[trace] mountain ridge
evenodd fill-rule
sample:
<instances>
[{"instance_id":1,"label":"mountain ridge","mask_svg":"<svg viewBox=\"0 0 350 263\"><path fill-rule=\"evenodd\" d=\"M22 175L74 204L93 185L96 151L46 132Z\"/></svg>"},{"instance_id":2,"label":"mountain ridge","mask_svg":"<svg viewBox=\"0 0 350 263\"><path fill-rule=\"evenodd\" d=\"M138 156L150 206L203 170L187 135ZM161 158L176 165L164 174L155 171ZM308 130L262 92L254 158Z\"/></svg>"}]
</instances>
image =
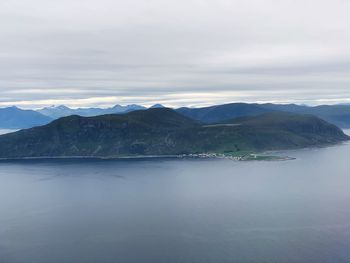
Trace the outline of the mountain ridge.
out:
<instances>
[{"instance_id":1,"label":"mountain ridge","mask_svg":"<svg viewBox=\"0 0 350 263\"><path fill-rule=\"evenodd\" d=\"M34 126L44 125L52 121L52 119L37 112L32 110L26 110L20 109L15 106L10 107L0 108L0 129L15 129L30 128Z\"/></svg>"},{"instance_id":2,"label":"mountain ridge","mask_svg":"<svg viewBox=\"0 0 350 263\"><path fill-rule=\"evenodd\" d=\"M114 106L109 108L99 108L95 107L85 108L81 108L73 109L63 105L47 107L37 110L40 113L54 119L72 115L78 115L86 117L93 116L95 116L107 114L117 114L124 113L136 110L146 109L147 108L136 104L132 104L124 106L118 104Z\"/></svg>"},{"instance_id":3,"label":"mountain ridge","mask_svg":"<svg viewBox=\"0 0 350 263\"><path fill-rule=\"evenodd\" d=\"M311 106L292 104L280 104L266 103L262 104L254 103L230 103L226 104L195 108L183 107L175 109L178 113L198 121L209 124L223 121L245 116L257 116L265 113L274 112L287 112L299 114L311 114L325 120L342 128L350 128L350 105L323 105L311 107ZM48 107L38 110L36 115L32 109L29 115L27 111L14 107L18 111L28 115L25 121L19 113L19 115L9 111L5 114L1 113L12 107L4 108L0 108L0 121L0 127L4 129L14 128L16 129L32 127L45 124L52 120L71 115L78 115L87 117L108 114L122 114L137 110L146 110L147 108L136 104L126 105L127 106L118 105L108 108L82 108L72 109L63 105ZM156 104L148 108L165 108L160 104Z\"/></svg>"},{"instance_id":4,"label":"mountain ridge","mask_svg":"<svg viewBox=\"0 0 350 263\"><path fill-rule=\"evenodd\" d=\"M184 116L171 109L165 108L156 108L121 114L104 115L93 117L83 117L75 115L61 118L46 125L0 136L0 158L51 157L110 157L162 155L171 155L209 153L222 153L246 151L259 151L298 148L330 144L340 142L349 139L340 129L316 117L283 113L271 113L242 120L226 124L206 125Z\"/></svg>"},{"instance_id":5,"label":"mountain ridge","mask_svg":"<svg viewBox=\"0 0 350 263\"><path fill-rule=\"evenodd\" d=\"M229 103L227 104L217 105L199 108L193 108L183 107L175 110L186 116L205 123L213 123L244 116L255 116L270 112L287 112L301 114L311 114L316 116L342 128L350 128L350 105L322 105L313 107L309 106L293 104L278 104L266 103L262 104L254 103Z\"/></svg>"}]
</instances>

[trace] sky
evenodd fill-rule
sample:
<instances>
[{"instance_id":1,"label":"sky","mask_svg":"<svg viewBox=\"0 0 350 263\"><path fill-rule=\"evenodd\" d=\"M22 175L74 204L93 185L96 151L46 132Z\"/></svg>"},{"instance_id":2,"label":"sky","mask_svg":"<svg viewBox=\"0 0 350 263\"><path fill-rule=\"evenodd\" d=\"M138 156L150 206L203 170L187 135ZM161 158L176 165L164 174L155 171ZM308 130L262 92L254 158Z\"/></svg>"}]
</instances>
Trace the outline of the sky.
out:
<instances>
[{"instance_id":1,"label":"sky","mask_svg":"<svg viewBox=\"0 0 350 263\"><path fill-rule=\"evenodd\" d=\"M128 0L0 0L0 107L15 105L24 108L40 108L46 106L63 104L73 107L107 106L136 103L147 106L158 103L173 107L184 106L203 106L231 102L263 102L292 103L316 105L323 104L350 103L350 1L345 0Z\"/></svg>"}]
</instances>

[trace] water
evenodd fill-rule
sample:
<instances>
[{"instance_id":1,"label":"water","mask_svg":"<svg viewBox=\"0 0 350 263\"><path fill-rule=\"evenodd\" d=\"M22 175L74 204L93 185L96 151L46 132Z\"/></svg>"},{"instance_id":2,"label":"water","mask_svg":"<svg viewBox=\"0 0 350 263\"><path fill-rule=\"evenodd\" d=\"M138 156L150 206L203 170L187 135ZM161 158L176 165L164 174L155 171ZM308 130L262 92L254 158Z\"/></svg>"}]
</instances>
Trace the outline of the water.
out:
<instances>
[{"instance_id":1,"label":"water","mask_svg":"<svg viewBox=\"0 0 350 263\"><path fill-rule=\"evenodd\" d=\"M169 160L163 159L123 161L71 160L22 161L0 162L0 263L101 262L221 262L309 262L350 262L350 170L349 166L350 144L341 144L334 147L287 152L297 160L281 162L236 162L225 160Z\"/></svg>"}]
</instances>

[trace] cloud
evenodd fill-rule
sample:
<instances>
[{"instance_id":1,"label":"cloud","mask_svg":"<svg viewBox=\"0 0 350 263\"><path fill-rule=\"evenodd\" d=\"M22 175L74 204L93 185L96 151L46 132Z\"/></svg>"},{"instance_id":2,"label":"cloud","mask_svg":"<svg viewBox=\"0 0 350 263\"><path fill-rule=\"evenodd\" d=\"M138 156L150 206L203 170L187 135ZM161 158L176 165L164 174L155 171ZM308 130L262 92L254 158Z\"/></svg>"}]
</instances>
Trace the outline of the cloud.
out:
<instances>
[{"instance_id":1,"label":"cloud","mask_svg":"<svg viewBox=\"0 0 350 263\"><path fill-rule=\"evenodd\" d=\"M28 107L37 107L49 104L66 104L72 106L102 106L117 103L139 103L147 105L154 102L159 102L174 106L191 105L203 105L233 101L263 101L296 102L313 104L346 102L350 97L350 19L348 13L350 2L341 0L321 0L316 2L311 0L248 0L244 1L224 0L213 1L205 0L152 0L148 1L136 0L125 1L113 0L63 0L54 2L41 0L3 0L0 4L0 91L0 106L16 104Z\"/></svg>"}]
</instances>

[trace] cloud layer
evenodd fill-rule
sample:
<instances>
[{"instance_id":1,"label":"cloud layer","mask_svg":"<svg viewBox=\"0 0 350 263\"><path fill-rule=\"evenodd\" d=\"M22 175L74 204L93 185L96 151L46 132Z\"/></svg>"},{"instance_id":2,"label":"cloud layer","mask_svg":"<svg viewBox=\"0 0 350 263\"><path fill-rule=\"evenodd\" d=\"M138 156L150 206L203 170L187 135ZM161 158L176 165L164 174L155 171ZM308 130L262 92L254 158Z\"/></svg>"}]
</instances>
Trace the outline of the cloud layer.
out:
<instances>
[{"instance_id":1,"label":"cloud layer","mask_svg":"<svg viewBox=\"0 0 350 263\"><path fill-rule=\"evenodd\" d=\"M170 106L203 105L233 101L262 101L306 103L313 104L350 102L350 17L348 13L350 2L343 0L239 0L166 0L127 0L62 0L58 1L36 0L2 0L0 4L0 106L17 105L24 107L38 107L54 104L66 104L70 106L109 106L115 104L139 103L146 105L160 102Z\"/></svg>"}]
</instances>

